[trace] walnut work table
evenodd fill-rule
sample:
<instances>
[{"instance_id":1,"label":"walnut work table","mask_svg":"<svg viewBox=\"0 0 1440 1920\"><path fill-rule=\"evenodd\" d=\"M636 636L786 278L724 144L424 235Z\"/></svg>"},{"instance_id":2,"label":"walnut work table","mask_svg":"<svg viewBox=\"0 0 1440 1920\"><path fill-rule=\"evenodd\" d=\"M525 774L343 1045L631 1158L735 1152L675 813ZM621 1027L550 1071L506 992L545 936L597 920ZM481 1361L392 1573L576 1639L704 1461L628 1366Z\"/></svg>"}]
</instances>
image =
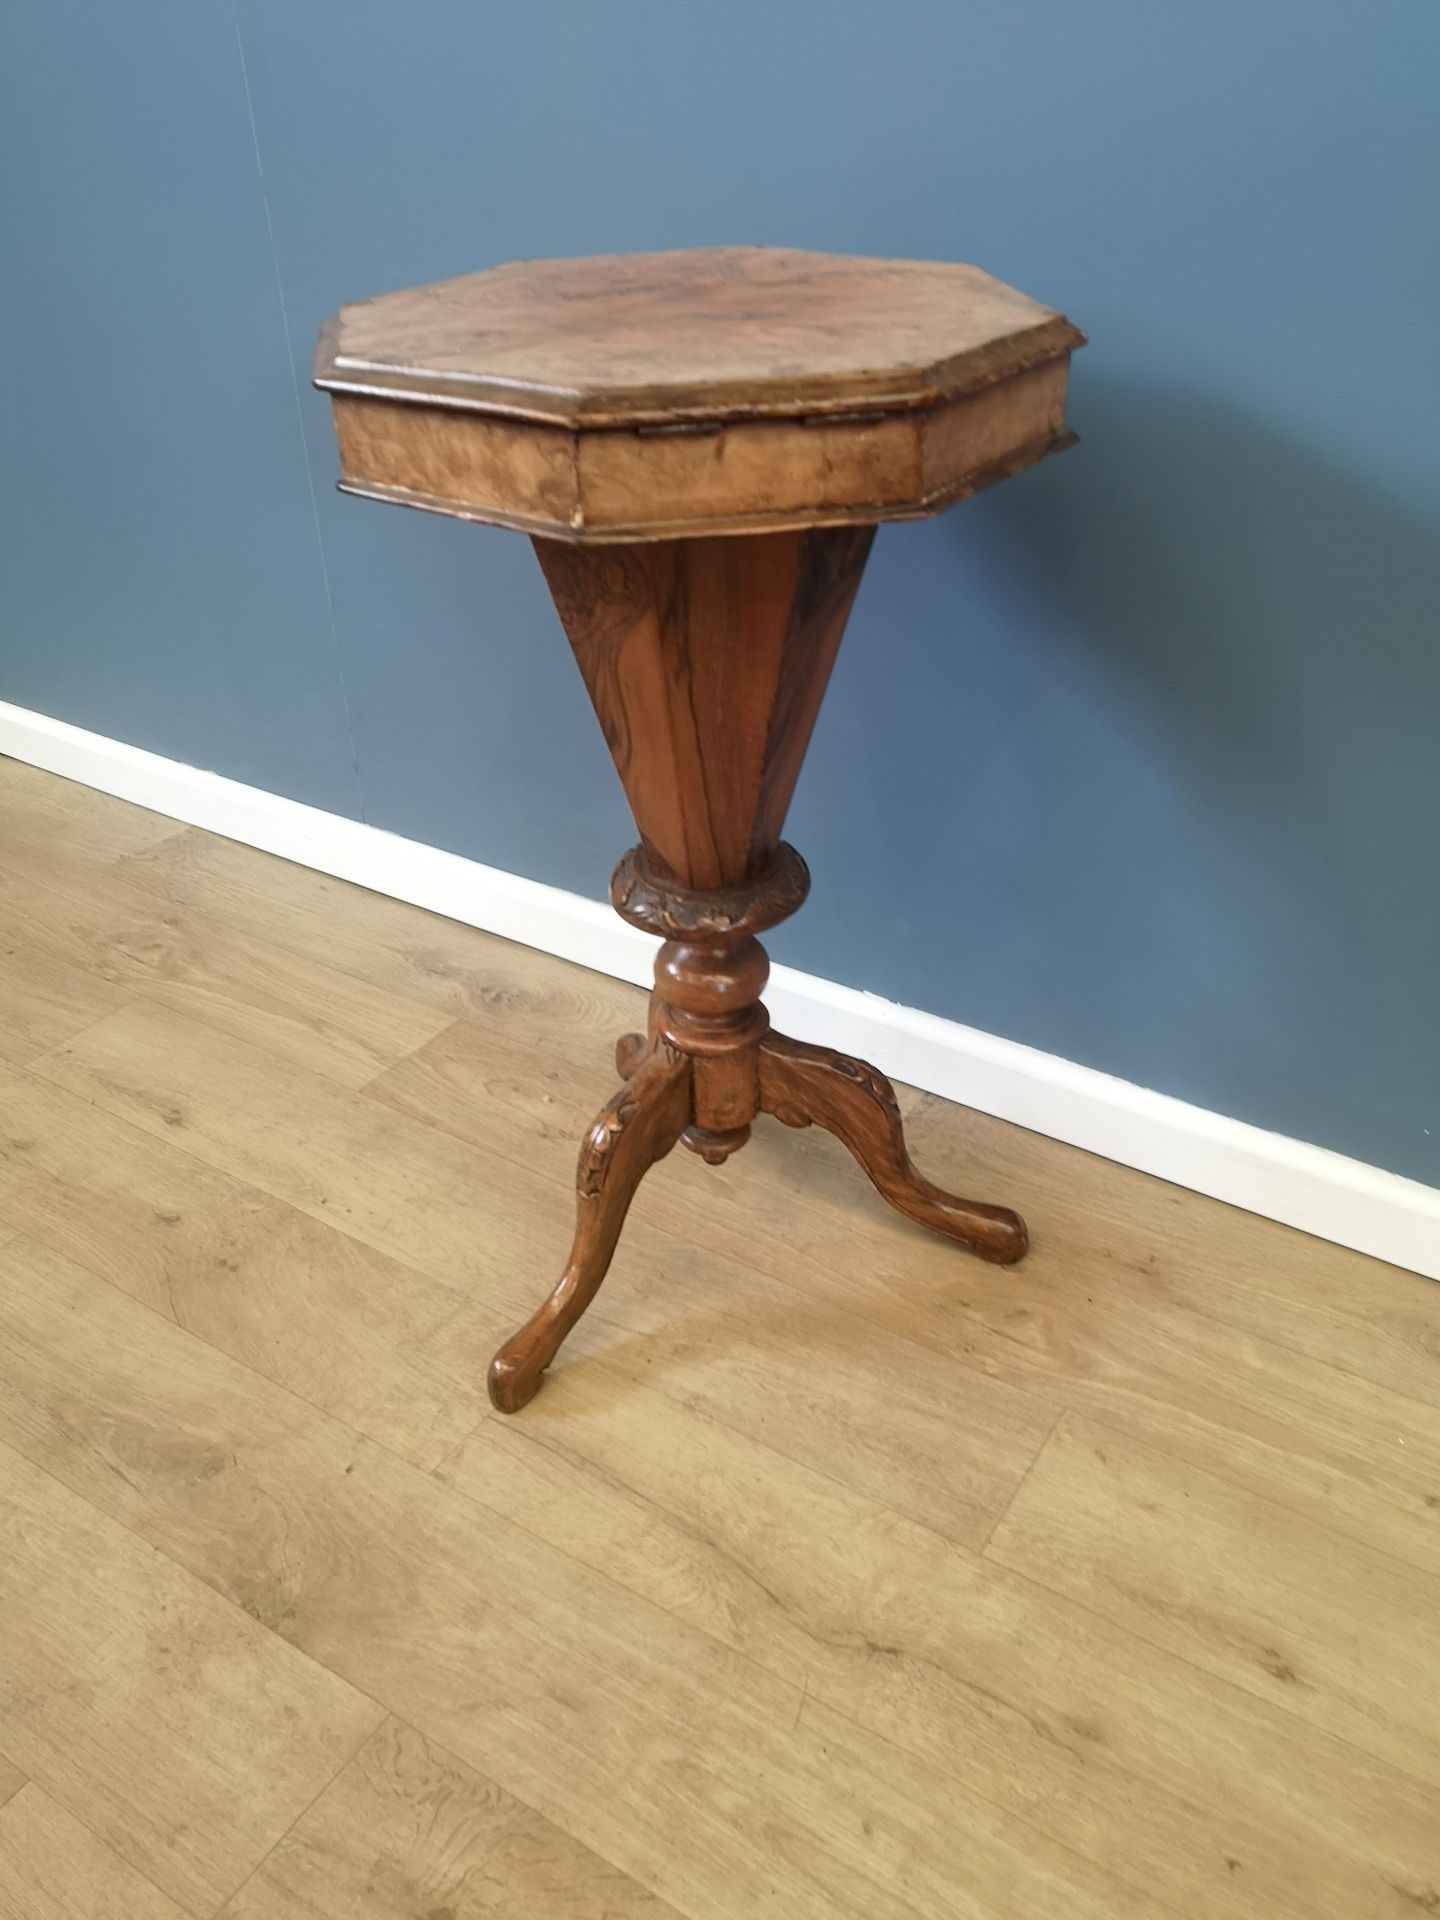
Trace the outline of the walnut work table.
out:
<instances>
[{"instance_id":1,"label":"walnut work table","mask_svg":"<svg viewBox=\"0 0 1440 1920\"><path fill-rule=\"evenodd\" d=\"M1063 317L971 267L741 248L514 264L342 308L320 333L314 380L332 396L344 490L530 534L641 834L612 877L611 901L627 922L661 936L647 1035L625 1035L616 1048L622 1084L585 1136L578 1159L576 1231L569 1261L551 1296L493 1358L488 1390L501 1411L521 1408L602 1281L641 1177L678 1142L717 1165L745 1143L756 1114L829 1129L845 1143L882 1195L904 1214L995 1263L1018 1261L1028 1240L1017 1213L944 1194L912 1168L892 1087L871 1066L773 1032L760 999L769 966L758 936L798 910L809 888L805 863L779 836L877 522L930 515L1072 443L1063 420L1069 355L1085 338Z\"/></svg>"}]
</instances>

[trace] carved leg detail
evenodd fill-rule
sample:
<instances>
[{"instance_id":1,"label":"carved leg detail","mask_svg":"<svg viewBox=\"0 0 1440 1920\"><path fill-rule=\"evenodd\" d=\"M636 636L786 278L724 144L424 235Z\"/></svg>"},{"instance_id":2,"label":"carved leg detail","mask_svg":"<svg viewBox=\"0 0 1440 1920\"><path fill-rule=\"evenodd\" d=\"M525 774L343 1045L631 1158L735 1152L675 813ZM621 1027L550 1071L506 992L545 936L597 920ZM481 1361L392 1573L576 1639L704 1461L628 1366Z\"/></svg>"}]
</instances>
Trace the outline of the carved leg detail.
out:
<instances>
[{"instance_id":1,"label":"carved leg detail","mask_svg":"<svg viewBox=\"0 0 1440 1920\"><path fill-rule=\"evenodd\" d=\"M617 1071L623 1080L630 1080L650 1049L650 1042L646 1035L638 1032L624 1034L615 1044L615 1063Z\"/></svg>"},{"instance_id":2,"label":"carved leg detail","mask_svg":"<svg viewBox=\"0 0 1440 1920\"><path fill-rule=\"evenodd\" d=\"M760 1043L760 1108L790 1126L819 1125L842 1140L883 1198L904 1215L998 1264L1013 1264L1023 1256L1029 1244L1025 1224L1014 1211L953 1197L921 1177L911 1163L904 1140L903 1123L891 1084L875 1068L846 1056L770 1033Z\"/></svg>"},{"instance_id":3,"label":"carved leg detail","mask_svg":"<svg viewBox=\"0 0 1440 1920\"><path fill-rule=\"evenodd\" d=\"M652 994L647 1015L647 1028L645 1032L634 1031L621 1036L615 1047L615 1062L617 1071L622 1079L629 1080L649 1053L662 1044L657 1029L661 1013L661 1007L658 997Z\"/></svg>"},{"instance_id":4,"label":"carved leg detail","mask_svg":"<svg viewBox=\"0 0 1440 1920\"><path fill-rule=\"evenodd\" d=\"M491 1402L503 1413L518 1411L538 1392L543 1372L596 1293L610 1264L629 1205L645 1172L670 1151L692 1118L691 1062L662 1048L646 1055L598 1116L582 1143L577 1171L576 1228L569 1261L553 1293L527 1323L500 1348L491 1363L487 1380Z\"/></svg>"}]
</instances>

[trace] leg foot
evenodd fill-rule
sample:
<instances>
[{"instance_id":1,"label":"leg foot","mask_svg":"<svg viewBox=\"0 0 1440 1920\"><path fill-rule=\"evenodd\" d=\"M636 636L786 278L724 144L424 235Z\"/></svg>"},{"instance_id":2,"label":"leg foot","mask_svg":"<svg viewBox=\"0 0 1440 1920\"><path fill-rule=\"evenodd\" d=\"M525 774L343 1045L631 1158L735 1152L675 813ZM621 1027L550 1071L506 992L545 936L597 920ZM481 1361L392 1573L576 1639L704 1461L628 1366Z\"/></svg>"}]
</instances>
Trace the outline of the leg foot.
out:
<instances>
[{"instance_id":1,"label":"leg foot","mask_svg":"<svg viewBox=\"0 0 1440 1920\"><path fill-rule=\"evenodd\" d=\"M787 1039L771 1032L760 1042L760 1108L790 1125L818 1124L845 1143L880 1194L901 1213L997 1264L1013 1264L1023 1256L1029 1243L1025 1224L1014 1211L953 1197L922 1178L912 1165L905 1145L902 1120L890 1083L871 1066L832 1051Z\"/></svg>"},{"instance_id":2,"label":"leg foot","mask_svg":"<svg viewBox=\"0 0 1440 1920\"><path fill-rule=\"evenodd\" d=\"M490 1365L487 1390L497 1410L511 1414L526 1404L538 1390L545 1370L597 1291L611 1261L631 1199L647 1169L670 1151L691 1119L691 1062L659 1050L647 1054L598 1116L582 1144L577 1171L576 1228L569 1261L553 1293L524 1326L499 1349Z\"/></svg>"}]
</instances>

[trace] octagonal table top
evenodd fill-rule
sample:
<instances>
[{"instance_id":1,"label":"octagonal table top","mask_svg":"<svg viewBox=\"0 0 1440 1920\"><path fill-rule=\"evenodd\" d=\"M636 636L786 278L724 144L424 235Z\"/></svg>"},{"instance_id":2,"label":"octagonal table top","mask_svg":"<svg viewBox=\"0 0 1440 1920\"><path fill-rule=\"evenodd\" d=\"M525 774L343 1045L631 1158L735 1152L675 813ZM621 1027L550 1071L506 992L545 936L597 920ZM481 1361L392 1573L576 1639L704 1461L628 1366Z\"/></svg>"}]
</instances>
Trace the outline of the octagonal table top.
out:
<instances>
[{"instance_id":1,"label":"octagonal table top","mask_svg":"<svg viewBox=\"0 0 1440 1920\"><path fill-rule=\"evenodd\" d=\"M1068 443L1062 412L1068 355L1085 337L1065 317L972 266L739 247L515 263L345 306L320 331L313 378L335 401L344 489L574 540L611 540L905 517L929 512Z\"/></svg>"},{"instance_id":2,"label":"octagonal table top","mask_svg":"<svg viewBox=\"0 0 1440 1920\"><path fill-rule=\"evenodd\" d=\"M325 331L316 362L316 380L328 389L410 394L498 413L585 426L657 424L679 419L784 416L803 412L916 407L1006 375L1077 345L1082 337L1063 316L970 265L849 257L782 249L735 247L510 264L343 307Z\"/></svg>"}]
</instances>

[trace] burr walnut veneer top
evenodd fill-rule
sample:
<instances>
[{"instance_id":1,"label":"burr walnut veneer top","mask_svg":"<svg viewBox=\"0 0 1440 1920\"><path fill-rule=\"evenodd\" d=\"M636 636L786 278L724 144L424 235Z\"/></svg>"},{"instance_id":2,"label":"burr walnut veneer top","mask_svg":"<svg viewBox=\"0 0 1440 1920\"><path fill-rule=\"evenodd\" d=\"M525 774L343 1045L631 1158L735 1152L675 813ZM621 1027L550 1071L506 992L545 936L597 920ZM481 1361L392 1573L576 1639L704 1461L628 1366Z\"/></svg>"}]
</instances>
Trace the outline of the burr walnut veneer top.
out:
<instances>
[{"instance_id":1,"label":"burr walnut veneer top","mask_svg":"<svg viewBox=\"0 0 1440 1920\"><path fill-rule=\"evenodd\" d=\"M858 259L760 247L518 263L344 307L323 327L316 352L315 383L333 394L345 489L582 542L887 519L929 512L1061 446L1067 356L1085 338L1062 316L969 265Z\"/></svg>"}]
</instances>

